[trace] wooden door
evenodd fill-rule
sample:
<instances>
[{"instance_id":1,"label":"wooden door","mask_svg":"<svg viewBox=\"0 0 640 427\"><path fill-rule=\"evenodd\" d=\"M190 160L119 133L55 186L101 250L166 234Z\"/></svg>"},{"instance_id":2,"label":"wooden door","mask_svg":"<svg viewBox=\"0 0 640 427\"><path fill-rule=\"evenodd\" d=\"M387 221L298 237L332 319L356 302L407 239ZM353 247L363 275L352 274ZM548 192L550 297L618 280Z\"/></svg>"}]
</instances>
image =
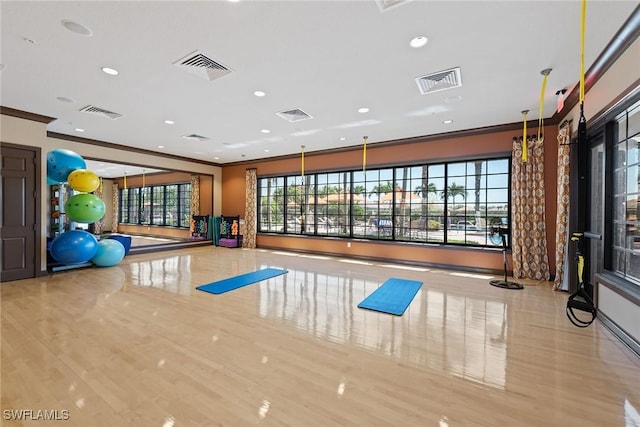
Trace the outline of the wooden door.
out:
<instances>
[{"instance_id":1,"label":"wooden door","mask_svg":"<svg viewBox=\"0 0 640 427\"><path fill-rule=\"evenodd\" d=\"M39 228L36 217L37 198L36 183L36 165L39 160L39 149L35 148L2 145L0 152L1 165L0 172L0 196L2 200L2 207L0 211L0 282L35 277L37 271L36 264L40 262L39 250L40 245L36 243L36 235Z\"/></svg>"}]
</instances>

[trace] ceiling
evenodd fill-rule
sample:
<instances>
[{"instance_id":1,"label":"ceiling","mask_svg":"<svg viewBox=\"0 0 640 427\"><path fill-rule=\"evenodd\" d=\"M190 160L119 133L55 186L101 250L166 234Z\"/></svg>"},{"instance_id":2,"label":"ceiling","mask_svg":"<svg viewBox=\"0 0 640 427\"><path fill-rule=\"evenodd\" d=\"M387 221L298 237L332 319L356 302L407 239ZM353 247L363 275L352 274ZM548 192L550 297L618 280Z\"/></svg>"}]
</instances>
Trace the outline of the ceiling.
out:
<instances>
[{"instance_id":1,"label":"ceiling","mask_svg":"<svg viewBox=\"0 0 640 427\"><path fill-rule=\"evenodd\" d=\"M391 0L329 1L5 1L1 1L0 105L55 118L48 126L49 131L221 164L298 153L361 145L365 135L370 143L520 122L523 110L531 110L527 118L537 120L543 69L551 68L544 96L544 117L551 117L557 105L556 91L576 87L580 71L580 1L395 1ZM588 1L584 63L588 69L635 8L637 1ZM460 86L421 95L415 78L460 67ZM193 53L215 61L207 66L177 66ZM285 120L276 113L299 109L313 118L296 121ZM419 49L408 46L414 36L426 36L429 42ZM447 88L449 80L435 78L434 89ZM102 67L114 68L119 75L104 74ZM79 111L91 105L93 113ZM254 91L263 91L266 96L255 96Z\"/></svg>"}]
</instances>

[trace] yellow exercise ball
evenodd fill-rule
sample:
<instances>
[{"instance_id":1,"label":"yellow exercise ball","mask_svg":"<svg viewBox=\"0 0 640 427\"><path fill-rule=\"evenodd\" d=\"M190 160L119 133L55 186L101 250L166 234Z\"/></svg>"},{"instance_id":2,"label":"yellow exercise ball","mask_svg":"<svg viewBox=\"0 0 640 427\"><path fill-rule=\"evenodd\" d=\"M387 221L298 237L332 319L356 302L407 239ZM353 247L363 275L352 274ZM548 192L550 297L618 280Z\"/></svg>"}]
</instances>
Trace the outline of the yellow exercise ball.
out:
<instances>
[{"instance_id":1,"label":"yellow exercise ball","mask_svg":"<svg viewBox=\"0 0 640 427\"><path fill-rule=\"evenodd\" d=\"M72 172L68 175L67 180L68 184L75 190L79 192L87 192L87 193L95 191L98 187L100 182L99 178L93 171L85 169L77 169Z\"/></svg>"}]
</instances>

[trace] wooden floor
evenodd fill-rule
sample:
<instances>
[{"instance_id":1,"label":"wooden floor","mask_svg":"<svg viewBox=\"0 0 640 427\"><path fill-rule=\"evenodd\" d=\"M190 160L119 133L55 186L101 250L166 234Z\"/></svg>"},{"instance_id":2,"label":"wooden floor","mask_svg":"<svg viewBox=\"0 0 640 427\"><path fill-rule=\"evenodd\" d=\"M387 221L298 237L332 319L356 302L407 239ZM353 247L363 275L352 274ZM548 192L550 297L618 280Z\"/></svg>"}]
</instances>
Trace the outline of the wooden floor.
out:
<instances>
[{"instance_id":1,"label":"wooden floor","mask_svg":"<svg viewBox=\"0 0 640 427\"><path fill-rule=\"evenodd\" d=\"M548 283L511 291L490 286L491 276L260 250L203 247L128 256L118 266L64 271L43 278L1 283L1 402L3 426L159 426L453 426L640 426L640 360L598 323L582 330L571 325L563 313L567 294L551 291ZM390 276L424 281L423 287L402 317L358 309L356 305ZM265 267L286 268L288 274L220 295L196 291L195 286ZM43 421L41 410L68 420ZM20 413L29 420L15 420Z\"/></svg>"}]
</instances>

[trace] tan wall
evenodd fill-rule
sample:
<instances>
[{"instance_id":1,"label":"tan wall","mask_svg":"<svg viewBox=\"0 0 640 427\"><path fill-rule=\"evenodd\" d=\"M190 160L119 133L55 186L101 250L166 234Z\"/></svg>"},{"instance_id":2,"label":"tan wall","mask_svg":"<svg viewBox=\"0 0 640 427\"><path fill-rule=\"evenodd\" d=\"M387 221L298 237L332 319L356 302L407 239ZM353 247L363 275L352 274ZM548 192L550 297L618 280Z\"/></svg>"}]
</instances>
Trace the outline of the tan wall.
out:
<instances>
[{"instance_id":1,"label":"tan wall","mask_svg":"<svg viewBox=\"0 0 640 427\"><path fill-rule=\"evenodd\" d=\"M584 111L587 121L598 114L610 104L612 100L621 95L634 84L638 84L638 79L640 79L640 38L638 38L598 81L595 83L585 95L584 106ZM579 105L577 105L568 112L563 120L572 120L572 130L574 134L577 129L579 117Z\"/></svg>"},{"instance_id":2,"label":"tan wall","mask_svg":"<svg viewBox=\"0 0 640 427\"><path fill-rule=\"evenodd\" d=\"M502 271L503 266L502 254L495 249L457 248L429 245L322 238L303 236L283 236L260 234L257 238L257 246L305 251L320 252L350 256L441 264L480 270ZM398 145L380 147L370 144L367 150L367 165L372 168L418 162L448 161L481 156L511 154L513 136L521 136L519 131L506 131L466 137L452 138L428 142L414 142ZM245 201L245 172L247 168L256 168L258 176L299 173L301 168L300 158L278 160L246 163L241 165L223 167L222 200L222 212L226 215L244 215ZM556 178L557 162L557 130L555 126L547 126L544 131L547 143L545 153L545 172L547 214L546 218L548 254L555 253ZM307 153L305 157L305 172L360 168L362 160L361 147L349 151L321 154ZM555 257L549 255L550 271L555 273ZM347 247L347 242L351 242L351 247Z\"/></svg>"},{"instance_id":3,"label":"tan wall","mask_svg":"<svg viewBox=\"0 0 640 427\"><path fill-rule=\"evenodd\" d=\"M190 229L184 229L156 226L138 225L118 224L118 233L123 234L144 235L160 237L168 237L186 239L190 237Z\"/></svg>"}]
</instances>

